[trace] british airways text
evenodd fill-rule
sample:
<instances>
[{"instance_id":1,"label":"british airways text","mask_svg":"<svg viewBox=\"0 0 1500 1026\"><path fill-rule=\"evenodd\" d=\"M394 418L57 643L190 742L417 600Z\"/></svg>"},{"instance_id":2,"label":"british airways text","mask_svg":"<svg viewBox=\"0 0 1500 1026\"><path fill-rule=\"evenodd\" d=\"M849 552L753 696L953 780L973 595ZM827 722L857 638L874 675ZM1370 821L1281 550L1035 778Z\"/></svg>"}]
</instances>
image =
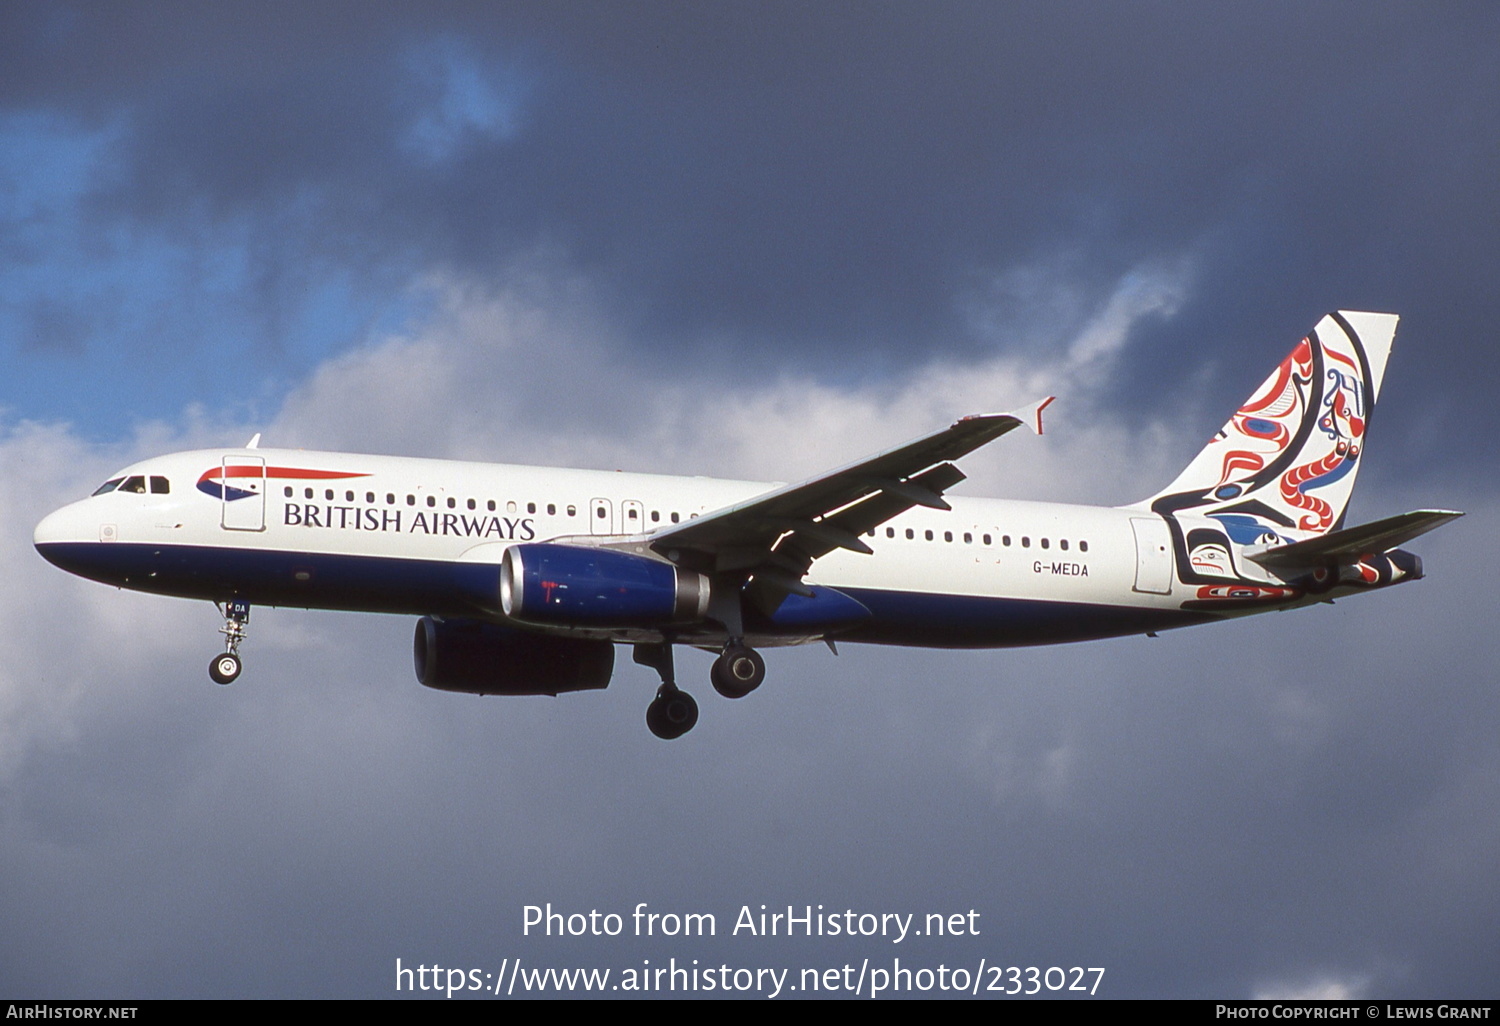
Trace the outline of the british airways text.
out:
<instances>
[{"instance_id":1,"label":"british airways text","mask_svg":"<svg viewBox=\"0 0 1500 1026\"><path fill-rule=\"evenodd\" d=\"M288 503L284 508L284 525L343 530L372 531L528 541L536 537L533 519L420 511L405 519L403 510L378 509L349 506Z\"/></svg>"}]
</instances>

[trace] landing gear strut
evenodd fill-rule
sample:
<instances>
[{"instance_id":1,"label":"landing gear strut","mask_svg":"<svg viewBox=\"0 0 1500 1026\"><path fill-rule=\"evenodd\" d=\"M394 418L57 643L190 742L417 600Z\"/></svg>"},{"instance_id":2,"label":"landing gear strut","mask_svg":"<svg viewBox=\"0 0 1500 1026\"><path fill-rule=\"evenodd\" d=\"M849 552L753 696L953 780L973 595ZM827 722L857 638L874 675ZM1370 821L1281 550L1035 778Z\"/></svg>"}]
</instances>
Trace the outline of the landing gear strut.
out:
<instances>
[{"instance_id":1,"label":"landing gear strut","mask_svg":"<svg viewBox=\"0 0 1500 1026\"><path fill-rule=\"evenodd\" d=\"M698 707L691 695L676 686L671 642L664 642L659 644L639 644L634 646L633 658L637 663L656 669L661 678L661 684L646 713L647 726L656 737L666 740L676 739L692 729L698 718Z\"/></svg>"},{"instance_id":2,"label":"landing gear strut","mask_svg":"<svg viewBox=\"0 0 1500 1026\"><path fill-rule=\"evenodd\" d=\"M716 691L724 697L734 699L745 697L763 682L766 671L763 659L755 650L744 645L737 639L732 639L714 663L711 670L711 680Z\"/></svg>"},{"instance_id":3,"label":"landing gear strut","mask_svg":"<svg viewBox=\"0 0 1500 1026\"><path fill-rule=\"evenodd\" d=\"M217 685L229 685L240 675L242 666L237 647L246 638L250 609L248 602L240 599L233 599L222 605L216 604L225 617L225 623L220 629L226 640L226 651L210 661L209 676Z\"/></svg>"}]
</instances>

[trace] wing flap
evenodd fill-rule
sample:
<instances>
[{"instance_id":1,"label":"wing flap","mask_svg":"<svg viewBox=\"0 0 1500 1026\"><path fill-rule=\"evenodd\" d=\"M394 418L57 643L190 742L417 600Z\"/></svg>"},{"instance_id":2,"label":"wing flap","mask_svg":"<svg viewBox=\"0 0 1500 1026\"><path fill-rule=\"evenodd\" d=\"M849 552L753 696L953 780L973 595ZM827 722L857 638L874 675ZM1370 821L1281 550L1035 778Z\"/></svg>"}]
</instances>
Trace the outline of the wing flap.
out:
<instances>
[{"instance_id":1,"label":"wing flap","mask_svg":"<svg viewBox=\"0 0 1500 1026\"><path fill-rule=\"evenodd\" d=\"M797 484L780 487L765 494L656 532L648 543L661 554L675 553L675 561L709 573L752 572L758 567L784 574L805 574L813 561L839 548L868 553L869 547L860 536L916 505L947 509L941 493L966 478L951 462L1023 425L1041 433L1041 410L1052 401L1050 397L1017 412L966 416L944 429Z\"/></svg>"}]
</instances>

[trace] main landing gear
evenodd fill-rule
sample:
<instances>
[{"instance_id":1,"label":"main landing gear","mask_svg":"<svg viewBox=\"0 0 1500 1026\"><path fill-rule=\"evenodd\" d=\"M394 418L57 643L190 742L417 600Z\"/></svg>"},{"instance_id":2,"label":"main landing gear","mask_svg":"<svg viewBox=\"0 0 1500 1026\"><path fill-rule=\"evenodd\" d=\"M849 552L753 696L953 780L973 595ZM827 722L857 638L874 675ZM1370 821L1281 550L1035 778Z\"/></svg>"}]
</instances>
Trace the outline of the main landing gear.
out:
<instances>
[{"instance_id":1,"label":"main landing gear","mask_svg":"<svg viewBox=\"0 0 1500 1026\"><path fill-rule=\"evenodd\" d=\"M639 664L649 666L657 670L662 682L655 697L648 707L646 715L647 726L656 737L666 740L676 739L691 730L698 720L698 706L692 695L676 687L672 646L669 642L655 644L639 644L634 647L634 660Z\"/></svg>"},{"instance_id":2,"label":"main landing gear","mask_svg":"<svg viewBox=\"0 0 1500 1026\"><path fill-rule=\"evenodd\" d=\"M676 686L671 642L653 644L636 644L633 657L637 663L657 669L662 682L646 713L647 726L655 736L665 740L676 739L691 730L698 720L698 705L691 695ZM765 665L761 655L737 640L730 642L715 662L711 671L711 680L716 691L727 698L741 698L757 688L765 678Z\"/></svg>"},{"instance_id":3,"label":"main landing gear","mask_svg":"<svg viewBox=\"0 0 1500 1026\"><path fill-rule=\"evenodd\" d=\"M221 606L215 603L225 617L225 622L219 631L226 637L226 651L213 659L209 666L209 676L217 685L229 685L240 675L242 666L237 647L246 638L250 609L248 602L235 598Z\"/></svg>"},{"instance_id":4,"label":"main landing gear","mask_svg":"<svg viewBox=\"0 0 1500 1026\"><path fill-rule=\"evenodd\" d=\"M764 661L756 651L737 642L732 641L715 661L711 670L711 680L714 688L723 697L736 699L744 697L757 688L764 680L766 671Z\"/></svg>"}]
</instances>

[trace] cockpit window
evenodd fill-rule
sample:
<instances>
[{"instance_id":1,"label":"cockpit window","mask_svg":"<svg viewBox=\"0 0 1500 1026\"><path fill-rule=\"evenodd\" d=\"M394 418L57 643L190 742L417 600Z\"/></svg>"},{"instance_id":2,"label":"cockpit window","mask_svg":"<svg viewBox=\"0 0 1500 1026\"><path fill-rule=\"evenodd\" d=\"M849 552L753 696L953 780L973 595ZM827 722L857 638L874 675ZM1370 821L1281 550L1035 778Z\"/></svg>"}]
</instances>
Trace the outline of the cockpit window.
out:
<instances>
[{"instance_id":1,"label":"cockpit window","mask_svg":"<svg viewBox=\"0 0 1500 1026\"><path fill-rule=\"evenodd\" d=\"M102 495L115 490L123 480L123 478L113 478L100 485L92 495L95 496Z\"/></svg>"},{"instance_id":2,"label":"cockpit window","mask_svg":"<svg viewBox=\"0 0 1500 1026\"><path fill-rule=\"evenodd\" d=\"M145 476L132 476L125 479L118 489L121 492L143 494L147 492Z\"/></svg>"},{"instance_id":3,"label":"cockpit window","mask_svg":"<svg viewBox=\"0 0 1500 1026\"><path fill-rule=\"evenodd\" d=\"M150 490L152 494L170 494L170 487L168 479L163 476L150 476Z\"/></svg>"}]
</instances>

